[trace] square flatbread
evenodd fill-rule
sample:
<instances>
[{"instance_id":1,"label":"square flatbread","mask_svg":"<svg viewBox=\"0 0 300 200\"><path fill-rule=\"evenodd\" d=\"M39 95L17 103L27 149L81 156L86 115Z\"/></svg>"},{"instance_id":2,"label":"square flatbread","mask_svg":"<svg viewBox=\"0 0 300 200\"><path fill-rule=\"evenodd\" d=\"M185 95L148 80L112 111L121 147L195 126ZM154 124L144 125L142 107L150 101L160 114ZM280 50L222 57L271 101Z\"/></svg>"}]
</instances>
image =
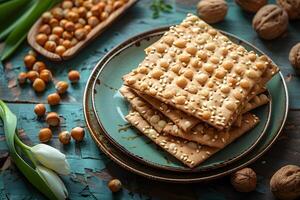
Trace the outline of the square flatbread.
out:
<instances>
[{"instance_id":1,"label":"square flatbread","mask_svg":"<svg viewBox=\"0 0 300 200\"><path fill-rule=\"evenodd\" d=\"M181 24L171 28L162 38L147 50L148 54L144 60L140 63L139 67L123 77L124 84L141 92L156 98L163 102L173 106L219 129L229 128L241 111L254 86L259 83L265 71L268 70L272 73L276 73L278 68L273 64L267 56L259 56L253 52L249 52L243 47L232 42L225 36L194 15L189 15Z\"/></svg>"},{"instance_id":2,"label":"square flatbread","mask_svg":"<svg viewBox=\"0 0 300 200\"><path fill-rule=\"evenodd\" d=\"M191 168L192 168L200 164L217 152L223 148L216 148L205 146L192 142L182 139L166 134L159 133L144 119L142 117L138 112L132 111L126 117L127 121L130 123L142 133L156 144L172 155L184 164ZM230 137L227 143L228 144L232 142L239 137L255 126L256 122L250 121L249 123L244 125L240 128L230 133Z\"/></svg>"},{"instance_id":3,"label":"square flatbread","mask_svg":"<svg viewBox=\"0 0 300 200\"><path fill-rule=\"evenodd\" d=\"M193 130L189 132L185 132L180 129L171 121L165 116L155 109L148 103L129 89L128 87L121 87L120 91L124 97L128 100L134 110L136 110L156 131L160 133L165 133L185 139L196 142L200 144L205 145L212 147L222 148L228 144L231 140L231 132L235 132L234 130L238 131L237 127L226 131L224 130L219 130L205 123L201 123L196 126ZM243 126L253 121L256 123L260 120L254 115L249 113L244 115L241 119Z\"/></svg>"}]
</instances>

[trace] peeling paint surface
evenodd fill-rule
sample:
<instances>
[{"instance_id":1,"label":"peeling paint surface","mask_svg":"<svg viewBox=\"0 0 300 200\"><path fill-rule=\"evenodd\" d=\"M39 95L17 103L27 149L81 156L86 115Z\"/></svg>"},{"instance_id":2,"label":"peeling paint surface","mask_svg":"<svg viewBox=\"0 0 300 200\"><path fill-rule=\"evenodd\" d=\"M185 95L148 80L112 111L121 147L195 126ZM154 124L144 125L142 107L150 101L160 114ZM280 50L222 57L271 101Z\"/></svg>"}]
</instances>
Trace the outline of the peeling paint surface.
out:
<instances>
[{"instance_id":1,"label":"peeling paint surface","mask_svg":"<svg viewBox=\"0 0 300 200\"><path fill-rule=\"evenodd\" d=\"M140 200L173 199L194 200L192 199L213 200L264 199L274 199L269 189L269 179L276 170L282 166L288 164L300 165L300 137L298 133L300 129L299 123L300 119L300 78L295 73L288 61L289 49L300 40L300 21L294 21L290 22L288 33L281 38L271 41L264 41L259 39L251 27L252 15L244 12L236 6L233 0L227 1L229 5L229 12L225 21L214 25L220 29L232 33L248 41L258 47L268 55L279 65L289 87L291 110L284 130L279 139L271 149L260 159L251 166L258 173L258 186L256 191L246 194L235 192L230 183L228 176L208 183L190 184L183 185L179 184L162 183L149 180L126 171L114 163L99 150L88 133L87 133L83 142L79 144L72 143L66 146L61 145L58 139L58 133L63 130L69 130L76 126L81 126L86 128L83 115L82 100L85 84L93 67L114 46L138 33L157 27L179 23L188 12L196 13L196 6L197 0L167 0L173 7L173 13L163 14L157 19L152 19L152 14L149 8L152 0L140 0L137 4L93 42L80 52L80 54L71 60L60 63L50 62L42 58L52 70L56 80L67 80L67 74L70 69L80 70L81 76L79 84L71 84L68 93L62 97L62 105L50 109L59 113L62 122L60 127L54 130L53 138L49 144L66 154L71 165L72 175L62 177L70 194L70 199L131 199ZM41 102L46 103L46 96L55 91L53 83L49 84L47 90L42 94L35 94L30 85L18 86L16 79L18 74L26 69L23 64L23 57L30 48L25 42L12 59L0 66L0 98L6 101L18 118L18 131L23 141L31 145L39 143L38 134L39 129L47 126L43 119L37 119L33 112L34 104ZM1 123L0 128L0 200L17 200L21 199L32 200L45 198L36 189L32 187L18 171L10 160ZM121 180L124 187L119 193L112 194L107 187L107 182L112 178L117 178Z\"/></svg>"}]
</instances>

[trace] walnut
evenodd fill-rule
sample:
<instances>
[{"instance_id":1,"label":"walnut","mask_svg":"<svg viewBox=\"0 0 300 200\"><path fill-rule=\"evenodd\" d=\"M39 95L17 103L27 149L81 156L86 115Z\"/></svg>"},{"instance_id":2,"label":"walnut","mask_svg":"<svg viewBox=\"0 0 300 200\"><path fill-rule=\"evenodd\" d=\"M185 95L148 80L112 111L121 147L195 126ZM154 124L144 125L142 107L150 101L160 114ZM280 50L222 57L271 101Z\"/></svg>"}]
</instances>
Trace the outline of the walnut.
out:
<instances>
[{"instance_id":1,"label":"walnut","mask_svg":"<svg viewBox=\"0 0 300 200\"><path fill-rule=\"evenodd\" d=\"M263 7L257 12L253 19L252 23L253 27L260 37L261 37L268 40L274 39L278 37L284 33L287 29L288 25L288 16L286 12L280 7L276 5L272 4Z\"/></svg>"},{"instance_id":2,"label":"walnut","mask_svg":"<svg viewBox=\"0 0 300 200\"><path fill-rule=\"evenodd\" d=\"M289 60L291 64L299 75L300 73L300 43L297 43L295 46L294 45L290 51L289 56Z\"/></svg>"},{"instance_id":3,"label":"walnut","mask_svg":"<svg viewBox=\"0 0 300 200\"><path fill-rule=\"evenodd\" d=\"M250 168L245 168L236 172L231 175L231 183L237 191L242 192L250 192L254 190L255 190L257 181L256 173Z\"/></svg>"},{"instance_id":4,"label":"walnut","mask_svg":"<svg viewBox=\"0 0 300 200\"><path fill-rule=\"evenodd\" d=\"M267 1L269 0L235 0L236 3L244 10L248 12L255 13L262 7L267 4Z\"/></svg>"},{"instance_id":5,"label":"walnut","mask_svg":"<svg viewBox=\"0 0 300 200\"><path fill-rule=\"evenodd\" d=\"M279 4L287 13L289 17L289 19L300 19L300 1L298 0L277 0L277 4Z\"/></svg>"},{"instance_id":6,"label":"walnut","mask_svg":"<svg viewBox=\"0 0 300 200\"><path fill-rule=\"evenodd\" d=\"M276 197L280 199L283 199L292 200L297 198L300 197L300 167L299 167L295 165L286 165L277 171L272 177L270 182L270 186L271 190Z\"/></svg>"},{"instance_id":7,"label":"walnut","mask_svg":"<svg viewBox=\"0 0 300 200\"><path fill-rule=\"evenodd\" d=\"M222 21L225 17L227 13L228 7L226 1L222 0L202 0L198 3L197 8L197 9L199 17L208 23L216 23Z\"/></svg>"}]
</instances>

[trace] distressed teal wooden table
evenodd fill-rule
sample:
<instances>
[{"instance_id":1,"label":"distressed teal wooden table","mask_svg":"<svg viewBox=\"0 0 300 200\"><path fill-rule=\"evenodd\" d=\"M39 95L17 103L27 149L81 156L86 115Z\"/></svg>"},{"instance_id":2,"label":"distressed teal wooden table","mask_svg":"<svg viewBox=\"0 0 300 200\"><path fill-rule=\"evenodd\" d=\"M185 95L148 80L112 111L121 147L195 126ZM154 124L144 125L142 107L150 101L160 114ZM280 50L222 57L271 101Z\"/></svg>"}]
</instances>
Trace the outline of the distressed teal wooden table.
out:
<instances>
[{"instance_id":1,"label":"distressed teal wooden table","mask_svg":"<svg viewBox=\"0 0 300 200\"><path fill-rule=\"evenodd\" d=\"M229 12L224 22L218 23L216 27L234 34L257 46L273 59L280 67L285 77L289 89L290 99L290 111L287 123L280 137L270 151L252 165L258 175L258 186L256 191L246 194L235 192L231 186L228 177L220 179L207 183L183 185L162 183L148 180L124 170L111 161L97 148L88 133L83 143L78 144L72 143L67 146L63 146L58 142L57 133L61 130L56 130L54 136L50 144L65 153L71 165L72 174L63 178L69 191L70 199L203 199L207 200L214 199L272 199L273 197L269 190L269 181L272 174L280 167L286 164L293 164L300 165L300 136L298 132L300 128L300 79L295 74L288 61L288 52L295 43L300 42L300 22L291 22L287 34L280 38L272 41L264 41L259 39L251 27L251 21L253 16L240 10L233 1L229 1ZM69 130L75 126L85 126L83 115L82 101L83 91L88 77L94 66L105 53L119 43L134 35L153 28L177 23L181 21L188 12L194 13L197 1L177 0L168 1L173 5L173 12L169 14L163 14L157 19L152 19L152 14L149 8L151 0L141 0L132 8L117 22L72 60L62 63L51 63L46 61L52 69L56 80L67 80L67 72L71 69L78 69L81 73L81 79L79 84L71 87L68 93L63 99L62 105L53 109L63 115L63 122L60 129ZM33 111L34 105L39 102L45 102L48 94L54 92L54 86L50 85L45 93L38 95L28 86L20 87L16 81L18 73L24 70L23 57L30 48L25 42L14 57L0 67L0 99L5 100L13 111L18 117L18 130L23 139L30 144L35 144L39 142L37 136L39 129L45 126L45 121L37 121ZM0 190L1 199L43 199L42 195L29 184L10 161L8 154L2 127L0 127L0 155L1 159ZM120 179L125 187L120 193L112 194L107 187L107 182L113 177Z\"/></svg>"}]
</instances>

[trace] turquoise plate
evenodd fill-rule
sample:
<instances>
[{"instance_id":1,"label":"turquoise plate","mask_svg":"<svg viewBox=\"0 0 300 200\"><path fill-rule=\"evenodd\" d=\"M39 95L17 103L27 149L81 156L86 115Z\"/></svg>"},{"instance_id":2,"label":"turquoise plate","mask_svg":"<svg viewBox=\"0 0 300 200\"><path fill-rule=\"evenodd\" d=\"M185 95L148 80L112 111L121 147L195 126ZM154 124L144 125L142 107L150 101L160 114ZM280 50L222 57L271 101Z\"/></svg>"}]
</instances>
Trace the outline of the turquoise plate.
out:
<instances>
[{"instance_id":1,"label":"turquoise plate","mask_svg":"<svg viewBox=\"0 0 300 200\"><path fill-rule=\"evenodd\" d=\"M139 161L151 166L176 171L188 171L211 170L211 169L224 166L239 159L253 149L262 137L266 130L269 122L271 112L271 108L270 104L257 108L254 112L260 119L260 123L253 129L233 143L200 165L192 169L185 166L171 155L159 148L146 137L141 135L135 128L123 128L128 126L124 116L128 114L130 108L128 104L121 96L118 91L122 84L122 76L135 68L143 59L145 55L144 50L145 48L159 39L168 28L163 28L139 35L127 41L116 47L116 51L108 53L98 67L102 67L98 74L98 78L93 87L93 105L98 122L103 132L111 142L121 150ZM254 50L253 47L248 45L239 39L231 35L224 33L237 43L241 44L250 50Z\"/></svg>"}]
</instances>

